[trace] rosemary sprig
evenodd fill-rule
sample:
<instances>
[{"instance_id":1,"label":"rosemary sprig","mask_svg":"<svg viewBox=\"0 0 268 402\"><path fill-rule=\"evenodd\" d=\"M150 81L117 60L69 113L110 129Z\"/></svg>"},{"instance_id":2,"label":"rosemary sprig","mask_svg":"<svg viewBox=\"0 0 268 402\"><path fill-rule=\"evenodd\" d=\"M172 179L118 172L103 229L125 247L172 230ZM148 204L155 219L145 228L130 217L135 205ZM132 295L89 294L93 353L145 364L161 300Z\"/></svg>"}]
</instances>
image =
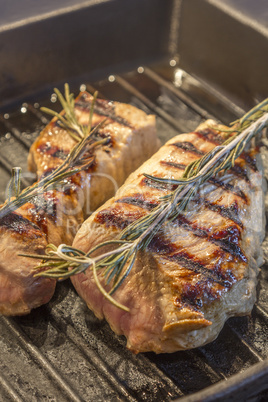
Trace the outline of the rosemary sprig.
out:
<instances>
[{"instance_id":1,"label":"rosemary sprig","mask_svg":"<svg viewBox=\"0 0 268 402\"><path fill-rule=\"evenodd\" d=\"M19 194L20 183L17 176L17 173L13 174L9 188L9 196L7 200L0 209L0 218L22 206L34 197L54 188L55 184L59 185L61 181L82 170L86 169L93 164L95 157L92 151L98 146L108 141L107 138L101 139L95 139L94 136L102 123L101 123L93 129L90 135L79 142L72 150L62 164L49 175L43 178L38 182L31 186L25 188ZM11 200L11 189L15 186L15 198Z\"/></svg>"},{"instance_id":2,"label":"rosemary sprig","mask_svg":"<svg viewBox=\"0 0 268 402\"><path fill-rule=\"evenodd\" d=\"M92 249L86 254L80 250L64 245L57 248L52 245L48 245L46 256L38 257L44 261L37 268L36 276L50 277L62 280L75 274L83 272L88 268L92 269L95 281L102 294L118 307L128 311L128 308L117 303L111 295L117 290L132 269L138 251L143 250L148 246L154 236L165 222L170 222L185 210L189 202L197 192L200 186L212 176L216 175L221 171L225 171L234 165L235 160L243 151L252 138L261 132L263 128L268 126L268 98L240 119L232 124L224 142L202 157L187 166L181 178L177 180L158 178L145 174L148 178L168 184L175 184L177 188L161 198L161 202L150 213L130 224L121 232L119 239L104 242ZM109 293L100 282L97 273L101 269L106 285L110 285ZM113 246L111 250L95 257L94 254L97 250L108 246Z\"/></svg>"},{"instance_id":3,"label":"rosemary sprig","mask_svg":"<svg viewBox=\"0 0 268 402\"><path fill-rule=\"evenodd\" d=\"M65 84L65 99L58 89L55 90L62 105L64 115L46 108L40 108L44 111L56 117L60 120L60 125L70 133L78 142L67 157L64 162L49 175L45 177L33 185L28 187L21 191L20 174L21 176L21 168L17 167L12 169L12 175L8 189L8 199L0 209L0 218L20 207L37 195L41 195L45 191L52 189L55 184L59 184L64 179L89 167L94 161L93 150L98 146L107 142L109 138L98 138L97 131L105 123L105 119L91 131L93 113L97 92L94 93L91 105L88 125L84 126L79 123L75 115L75 108L74 95L70 93L68 84ZM15 198L11 200L13 194Z\"/></svg>"},{"instance_id":4,"label":"rosemary sprig","mask_svg":"<svg viewBox=\"0 0 268 402\"><path fill-rule=\"evenodd\" d=\"M42 111L57 118L59 125L63 128L68 131L69 135L78 142L82 139L88 136L91 130L92 120L94 107L97 96L97 91L94 93L90 111L89 120L88 125L82 125L79 123L75 113L75 103L74 94L70 93L69 85L65 82L65 98L56 87L54 90L62 106L63 110L61 113L57 113L57 112L51 109L45 107L41 107Z\"/></svg>"}]
</instances>

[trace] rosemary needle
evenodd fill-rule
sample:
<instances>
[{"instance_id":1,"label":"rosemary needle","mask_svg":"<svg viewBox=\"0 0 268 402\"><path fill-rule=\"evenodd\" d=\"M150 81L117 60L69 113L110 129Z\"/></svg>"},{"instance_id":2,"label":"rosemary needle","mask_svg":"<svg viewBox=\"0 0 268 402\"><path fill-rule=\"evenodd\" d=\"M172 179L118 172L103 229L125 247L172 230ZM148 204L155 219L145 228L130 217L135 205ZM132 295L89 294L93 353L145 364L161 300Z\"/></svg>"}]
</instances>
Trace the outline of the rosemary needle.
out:
<instances>
[{"instance_id":1,"label":"rosemary needle","mask_svg":"<svg viewBox=\"0 0 268 402\"><path fill-rule=\"evenodd\" d=\"M91 105L88 125L80 125L75 115L75 108L74 95L70 93L68 84L65 84L65 99L58 89L55 89L64 111L60 114L45 108L48 113L56 117L60 120L62 127L66 129L78 142L61 165L54 170L51 174L43 178L38 182L20 191L20 180L21 168L16 167L12 169L12 177L8 189L8 200L0 207L0 218L20 207L37 195L41 195L45 191L52 189L54 185L66 178L87 168L92 165L95 159L93 151L96 147L107 142L108 138L99 138L97 133L100 126L104 124L105 120L100 123L91 131L94 105L97 95L95 91ZM11 195L14 194L13 200Z\"/></svg>"},{"instance_id":2,"label":"rosemary needle","mask_svg":"<svg viewBox=\"0 0 268 402\"><path fill-rule=\"evenodd\" d=\"M69 85L66 83L64 87L65 91L65 98L57 88L53 88L62 106L63 110L61 113L57 113L57 112L51 109L45 107L41 107L42 111L58 119L58 124L67 131L72 138L78 142L82 139L88 136L91 131L93 112L98 92L97 91L94 93L91 105L89 117L89 121L88 125L81 125L78 121L75 112L75 104L74 95L70 93Z\"/></svg>"},{"instance_id":3,"label":"rosemary needle","mask_svg":"<svg viewBox=\"0 0 268 402\"><path fill-rule=\"evenodd\" d=\"M196 193L200 186L212 176L216 175L221 171L225 171L232 167L236 159L243 151L252 138L261 132L263 128L268 126L268 97L239 120L233 123L225 135L226 140L222 144L187 166L181 178L174 180L159 178L145 174L150 179L177 186L175 190L162 197L159 205L146 215L128 225L121 233L119 239L104 242L92 249L86 254L79 250L62 244L58 249L52 245L47 246L46 256L39 257L43 260L41 272L40 267L36 267L37 271L36 276L52 277L60 280L84 271L88 268L93 269L93 276L96 284L104 296L110 300L113 304L127 311L127 307L120 305L111 296L119 287L132 269L138 251L146 248L159 229L165 222L174 220L179 214L184 212L189 202ZM106 286L112 282L108 293L97 277L98 270L103 270ZM97 250L108 246L114 246L113 250L103 253L96 257L91 256ZM59 256L63 262L51 267L51 256L58 262ZM221 131L217 126L216 130Z\"/></svg>"}]
</instances>

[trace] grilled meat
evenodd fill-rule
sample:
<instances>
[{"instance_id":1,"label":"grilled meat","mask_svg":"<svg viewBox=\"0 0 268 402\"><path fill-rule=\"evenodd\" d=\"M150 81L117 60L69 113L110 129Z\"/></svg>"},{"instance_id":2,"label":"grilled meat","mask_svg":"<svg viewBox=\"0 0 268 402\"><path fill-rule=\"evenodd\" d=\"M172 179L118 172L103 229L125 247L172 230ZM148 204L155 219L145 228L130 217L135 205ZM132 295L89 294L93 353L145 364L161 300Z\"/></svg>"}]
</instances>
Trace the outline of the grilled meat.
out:
<instances>
[{"instance_id":1,"label":"grilled meat","mask_svg":"<svg viewBox=\"0 0 268 402\"><path fill-rule=\"evenodd\" d=\"M38 278L34 278L32 273L33 269L36 265L36 261L25 257L17 256L17 253L26 254L26 253L43 254L47 243L46 235L40 229L40 228L22 216L23 211L16 211L0 219L0 253L1 257L0 262L0 314L9 315L27 314L34 308L46 303L50 300L54 293L55 287L55 281L50 279Z\"/></svg>"},{"instance_id":2,"label":"grilled meat","mask_svg":"<svg viewBox=\"0 0 268 402\"><path fill-rule=\"evenodd\" d=\"M56 282L55 280L43 278L36 278L33 274L33 269L37 264L37 260L33 260L19 255L20 254L38 254L43 255L48 242L58 245L63 242L70 245L75 235L74 229L84 220L81 211L73 215L68 215L68 209L74 212L78 204L76 198L59 190L52 190L35 197L29 202L25 204L14 212L8 214L0 219L0 314L9 315L21 315L29 313L32 309L48 302L54 294Z\"/></svg>"},{"instance_id":3,"label":"grilled meat","mask_svg":"<svg viewBox=\"0 0 268 402\"><path fill-rule=\"evenodd\" d=\"M98 148L95 152L95 162L93 167L76 175L72 180L78 188L78 198L85 214L88 215L111 197L128 176L132 172L154 153L160 147L156 136L155 117L144 112L130 105L98 99L97 98L94 108L92 123L92 128L105 119L105 124L98 131L99 136L107 139L107 145ZM76 143L66 130L59 127L57 120L53 119L43 131L31 147L28 160L29 170L37 173L38 177L48 173L64 160ZM86 92L82 92L78 97L75 104L75 113L80 124L88 124L90 107L93 97Z\"/></svg>"},{"instance_id":4,"label":"grilled meat","mask_svg":"<svg viewBox=\"0 0 268 402\"><path fill-rule=\"evenodd\" d=\"M72 281L77 291L97 317L106 319L115 333L127 337L127 347L135 353L153 351L157 353L170 352L202 346L216 338L227 318L231 316L249 314L256 299L256 279L259 266L262 262L261 244L264 234L263 190L264 186L259 155L254 150L243 154L237 160L234 167L224 174L213 178L203 185L185 213L178 216L173 222L164 224L154 237L145 251L139 251L133 267L129 275L113 295L116 300L130 309L128 313L112 305L99 291L95 284L91 271L74 276ZM204 154L223 141L219 131L210 128L217 123L208 121L198 127L195 132L180 135L172 139L136 171L128 179L112 199L107 202L85 221L75 238L73 246L86 252L102 242L118 238L121 230L130 223L147 214L153 208L159 204L160 197L168 193L174 188L146 178L143 173L159 177L170 178L180 177L186 165ZM104 285L103 278L100 274L100 279ZM110 250L107 245L105 251Z\"/></svg>"},{"instance_id":5,"label":"grilled meat","mask_svg":"<svg viewBox=\"0 0 268 402\"><path fill-rule=\"evenodd\" d=\"M97 100L93 116L93 126L106 119L105 125L100 129L98 134L108 140L106 145L95 150L95 164L87 170L77 174L66 180L62 188L49 191L37 196L18 210L4 217L0 222L0 313L7 315L19 315L29 313L31 309L49 301L55 291L55 281L42 278L34 278L32 269L38 262L16 255L20 254L44 254L47 243L58 245L62 243L71 244L77 229L83 221L83 212L88 213L110 197L129 174L158 149L158 141L156 135L154 116L149 116L132 106L123 104ZM31 148L29 156L29 167L31 171L37 171L38 177L49 174L63 162L76 143L71 137L68 132L59 126L54 118L41 133ZM92 97L85 92L80 94L76 100L75 110L80 124L88 124L89 114Z\"/></svg>"}]
</instances>

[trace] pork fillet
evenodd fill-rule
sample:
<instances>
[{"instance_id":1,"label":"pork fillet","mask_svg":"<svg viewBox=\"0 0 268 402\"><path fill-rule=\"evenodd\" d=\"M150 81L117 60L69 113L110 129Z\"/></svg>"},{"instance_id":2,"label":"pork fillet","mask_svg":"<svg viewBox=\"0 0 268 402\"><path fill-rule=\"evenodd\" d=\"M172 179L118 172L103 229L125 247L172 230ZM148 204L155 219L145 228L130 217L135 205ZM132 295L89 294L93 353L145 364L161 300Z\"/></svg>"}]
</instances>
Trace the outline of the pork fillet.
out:
<instances>
[{"instance_id":1,"label":"pork fillet","mask_svg":"<svg viewBox=\"0 0 268 402\"><path fill-rule=\"evenodd\" d=\"M17 254L44 254L47 243L52 243L57 246L62 243L71 244L76 233L83 220L83 211L88 214L115 193L118 186L122 184L126 177L159 148L155 127L155 118L132 106L108 101L97 100L94 110L93 119L93 127L106 118L105 125L100 129L98 134L102 137L107 137L107 144L94 150L95 162L88 170L79 173L66 180L62 188L51 190L37 196L14 213L9 214L0 221L0 313L7 315L19 315L29 313L31 309L49 301L54 292L56 281L33 277L33 267L37 265L37 260L33 260L22 257ZM54 118L41 133L31 148L29 156L29 167L31 171L36 171L39 178L50 173L61 164L76 144L68 132L59 126ZM80 94L76 100L75 109L80 124L88 124L92 96L85 92Z\"/></svg>"},{"instance_id":2,"label":"pork fillet","mask_svg":"<svg viewBox=\"0 0 268 402\"><path fill-rule=\"evenodd\" d=\"M262 262L262 254L260 246L263 239L265 218L263 197L264 183L261 168L261 161L255 149L238 157L234 167L225 174L211 179L203 185L185 213L178 216L173 222L164 224L156 234L145 251L139 251L131 272L113 296L119 302L129 308L129 312L122 311L106 300L96 287L91 270L73 277L72 281L77 291L97 317L106 319L116 334L123 335L127 338L127 347L135 353L153 351L157 353L170 352L201 346L215 339L227 318L231 316L249 314L256 299L256 281L259 266ZM181 176L186 165L204 154L223 141L220 131L210 128L217 123L209 120L198 127L195 132L180 135L172 139L130 176L114 197L107 202L85 221L75 238L73 246L86 252L102 242L118 238L121 230L159 204L159 198L175 188L147 179L143 173L166 178L177 178Z\"/></svg>"},{"instance_id":3,"label":"pork fillet","mask_svg":"<svg viewBox=\"0 0 268 402\"><path fill-rule=\"evenodd\" d=\"M104 126L98 130L98 134L109 141L105 145L95 150L95 164L87 170L76 175L73 179L78 187L77 196L85 215L87 216L112 196L130 174L152 155L156 152L160 145L156 135L155 117L147 114L133 106L121 103L97 99L94 108L92 123L92 128L105 119ZM57 120L53 119L49 125L44 129L31 147L28 160L29 170L37 173L38 177L46 174L59 165L64 160L76 143L66 130L59 127ZM88 124L90 107L93 97L86 92L82 92L77 98L75 104L75 112L80 125Z\"/></svg>"},{"instance_id":4,"label":"pork fillet","mask_svg":"<svg viewBox=\"0 0 268 402\"><path fill-rule=\"evenodd\" d=\"M37 307L49 301L54 293L55 287L55 281L50 279L42 278L35 278L33 275L33 269L36 265L36 261L25 257L17 256L19 253L24 254L28 253L43 254L47 244L46 235L34 224L27 219L19 212L14 212L0 219L0 253L1 257L0 262L0 314L9 315L20 315L29 313L33 307Z\"/></svg>"}]
</instances>

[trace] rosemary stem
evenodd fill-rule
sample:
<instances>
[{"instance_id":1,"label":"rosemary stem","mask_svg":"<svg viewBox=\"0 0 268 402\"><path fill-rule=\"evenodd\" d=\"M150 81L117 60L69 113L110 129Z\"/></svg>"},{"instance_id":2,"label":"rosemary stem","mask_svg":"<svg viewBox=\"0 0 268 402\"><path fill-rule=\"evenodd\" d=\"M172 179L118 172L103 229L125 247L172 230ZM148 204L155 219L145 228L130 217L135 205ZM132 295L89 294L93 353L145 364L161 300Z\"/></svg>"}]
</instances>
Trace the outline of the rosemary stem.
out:
<instances>
[{"instance_id":1,"label":"rosemary stem","mask_svg":"<svg viewBox=\"0 0 268 402\"><path fill-rule=\"evenodd\" d=\"M97 263L105 258L109 257L110 256L115 254L115 250L111 250L111 251L105 253L93 258L96 264ZM123 246L116 249L116 253L120 253L127 250L131 248L133 244L131 241Z\"/></svg>"},{"instance_id":2,"label":"rosemary stem","mask_svg":"<svg viewBox=\"0 0 268 402\"><path fill-rule=\"evenodd\" d=\"M223 158L225 154L229 153L231 149L235 148L240 141L244 139L244 141L257 132L264 128L268 121L268 114L266 114L261 117L249 127L242 132L228 144L224 146L217 147L219 150L210 161L206 163L206 164L195 177L195 181L201 180L204 175L210 171L211 167L215 165L219 160ZM176 193L174 198L171 203L167 203L160 213L157 209L157 214L152 224L135 240L133 244L137 247L141 244L146 237L152 233L154 229L160 225L163 220L167 220L174 208L178 203L178 201L188 194L193 184L189 183L190 184L186 184L182 191Z\"/></svg>"},{"instance_id":3,"label":"rosemary stem","mask_svg":"<svg viewBox=\"0 0 268 402\"><path fill-rule=\"evenodd\" d=\"M116 301L103 287L99 281L98 275L97 274L96 265L93 261L92 269L95 282L98 288L105 298L108 300L117 307L127 312L129 312L129 308Z\"/></svg>"},{"instance_id":4,"label":"rosemary stem","mask_svg":"<svg viewBox=\"0 0 268 402\"><path fill-rule=\"evenodd\" d=\"M223 147L219 147L219 148L223 148L218 152L217 152L211 160L203 167L195 178L197 179L197 178L202 176L210 170L211 166L212 166L227 153L232 149L243 139L249 138L250 136L255 134L264 128L268 121L268 114L265 114L256 121L250 126L247 128L235 138L234 138L232 142Z\"/></svg>"},{"instance_id":5,"label":"rosemary stem","mask_svg":"<svg viewBox=\"0 0 268 402\"><path fill-rule=\"evenodd\" d=\"M62 266L58 265L47 271L38 272L36 276L52 276L56 278L63 279L84 271L91 268L96 285L100 291L110 302L124 310L128 311L127 307L121 305L111 296L121 285L132 269L138 251L146 249L156 234L166 222L171 222L180 214L184 212L188 204L193 198L202 184L212 177L231 168L252 138L260 132L263 128L268 126L268 98L242 117L232 124L228 130L218 127L215 131L228 133L223 143L213 149L202 157L190 163L186 168L182 176L177 180L166 178L159 178L143 173L146 177L159 182L176 185L175 189L166 193L155 208L130 224L119 234L116 240L108 240L92 248L86 253L77 249L63 245L58 248L51 247L51 254L62 260ZM100 252L98 256L91 257L99 249L105 248L111 244L114 248L107 252ZM98 272L102 270L102 278L104 278L104 286L101 282ZM113 285L108 293L106 289L113 279Z\"/></svg>"}]
</instances>

